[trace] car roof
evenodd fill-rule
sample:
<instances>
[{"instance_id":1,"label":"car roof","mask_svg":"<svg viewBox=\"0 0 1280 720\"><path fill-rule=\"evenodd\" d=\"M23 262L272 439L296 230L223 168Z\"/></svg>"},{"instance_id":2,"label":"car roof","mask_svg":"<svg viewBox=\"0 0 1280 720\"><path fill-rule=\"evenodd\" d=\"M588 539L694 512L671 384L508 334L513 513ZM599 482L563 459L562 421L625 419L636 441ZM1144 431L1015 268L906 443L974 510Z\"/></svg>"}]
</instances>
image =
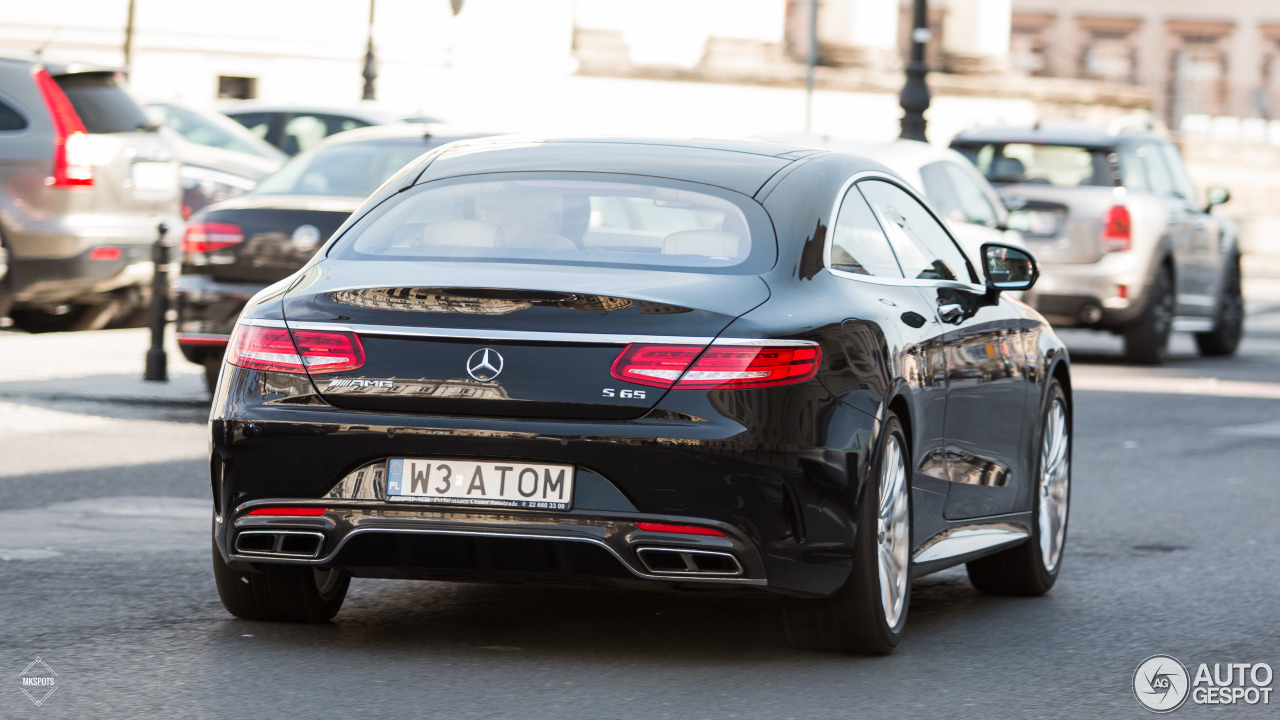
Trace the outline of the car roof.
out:
<instances>
[{"instance_id":1,"label":"car roof","mask_svg":"<svg viewBox=\"0 0 1280 720\"><path fill-rule=\"evenodd\" d=\"M25 57L9 55L0 55L0 62L5 62L33 66L38 65L46 69L49 74L55 76L88 72L107 73L124 72L124 68L80 61L49 59L42 57Z\"/></svg>"},{"instance_id":2,"label":"car roof","mask_svg":"<svg viewBox=\"0 0 1280 720\"><path fill-rule=\"evenodd\" d=\"M583 172L647 176L686 181L719 187L752 196L777 172L798 159L823 151L815 149L762 141L653 138L533 138L521 136L504 136L458 143L435 157L418 178L418 182L472 174L519 171L536 172Z\"/></svg>"},{"instance_id":3,"label":"car roof","mask_svg":"<svg viewBox=\"0 0 1280 720\"><path fill-rule=\"evenodd\" d=\"M219 111L227 115L259 113L327 114L345 116L360 119L375 124L396 123L402 121L396 114L377 106L363 107L353 107L306 105L266 104L250 101L244 101L218 107Z\"/></svg>"},{"instance_id":4,"label":"car roof","mask_svg":"<svg viewBox=\"0 0 1280 720\"><path fill-rule=\"evenodd\" d=\"M952 143L1005 143L1009 142L1075 145L1097 147L1107 147L1122 143L1144 140L1164 139L1162 135L1148 129L1114 131L1107 127L1083 124L1038 124L1024 126L989 126L962 131L953 138Z\"/></svg>"},{"instance_id":5,"label":"car roof","mask_svg":"<svg viewBox=\"0 0 1280 720\"><path fill-rule=\"evenodd\" d=\"M912 168L916 170L925 165L942 160L969 163L964 157L949 149L914 140L896 139L890 141L838 137L822 134L797 134L765 136L764 139L856 155L877 161L893 168Z\"/></svg>"},{"instance_id":6,"label":"car roof","mask_svg":"<svg viewBox=\"0 0 1280 720\"><path fill-rule=\"evenodd\" d=\"M471 139L497 135L497 133L467 130L441 123L396 123L387 125L376 125L340 132L323 139L315 148L321 148L353 143L403 139L407 141L434 139L439 143L454 140Z\"/></svg>"}]
</instances>

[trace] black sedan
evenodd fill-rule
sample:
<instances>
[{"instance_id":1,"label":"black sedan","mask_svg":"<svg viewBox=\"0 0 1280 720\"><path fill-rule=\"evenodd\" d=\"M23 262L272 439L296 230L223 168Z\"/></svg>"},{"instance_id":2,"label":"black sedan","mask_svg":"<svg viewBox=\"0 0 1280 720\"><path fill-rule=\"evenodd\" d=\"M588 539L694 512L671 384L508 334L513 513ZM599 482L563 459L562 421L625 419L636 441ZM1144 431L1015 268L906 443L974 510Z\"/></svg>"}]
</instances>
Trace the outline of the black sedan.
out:
<instances>
[{"instance_id":1,"label":"black sedan","mask_svg":"<svg viewBox=\"0 0 1280 720\"><path fill-rule=\"evenodd\" d=\"M802 647L887 654L903 635L912 578L964 562L979 590L1033 596L1049 591L1061 568L1067 521L1072 412L1068 355L1040 315L1001 293L1031 287L1038 271L1024 249L985 245L981 277L930 208L901 180L873 162L846 154L757 142L501 139L458 143L426 155L385 184L302 270L255 295L236 325L211 410L214 572L222 601L231 614L254 620L324 622L338 613L352 577L503 581L595 581L619 586L771 591L782 596L788 633Z\"/></svg>"},{"instance_id":2,"label":"black sedan","mask_svg":"<svg viewBox=\"0 0 1280 720\"><path fill-rule=\"evenodd\" d=\"M243 305L256 291L297 271L362 202L401 167L433 148L476 134L461 134L438 125L421 124L378 127L341 134L296 157L243 196L205 207L192 216L182 242L182 269L176 295L178 342L186 359L205 366L207 382L211 392L231 330Z\"/></svg>"}]
</instances>

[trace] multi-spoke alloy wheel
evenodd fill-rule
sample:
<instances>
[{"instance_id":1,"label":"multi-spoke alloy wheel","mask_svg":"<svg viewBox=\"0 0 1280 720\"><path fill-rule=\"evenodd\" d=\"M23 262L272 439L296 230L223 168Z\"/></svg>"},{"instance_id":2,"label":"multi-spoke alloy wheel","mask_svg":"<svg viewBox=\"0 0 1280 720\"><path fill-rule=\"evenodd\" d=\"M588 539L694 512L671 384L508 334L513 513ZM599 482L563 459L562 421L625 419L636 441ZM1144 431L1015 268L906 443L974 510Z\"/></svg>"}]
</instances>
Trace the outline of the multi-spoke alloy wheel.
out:
<instances>
[{"instance_id":1,"label":"multi-spoke alloy wheel","mask_svg":"<svg viewBox=\"0 0 1280 720\"><path fill-rule=\"evenodd\" d=\"M1065 538L1070 476L1068 447L1069 441L1065 408L1061 399L1054 398L1047 415L1041 451L1039 485L1039 543L1042 561L1046 570L1052 572L1056 569L1061 556Z\"/></svg>"},{"instance_id":2,"label":"multi-spoke alloy wheel","mask_svg":"<svg viewBox=\"0 0 1280 720\"><path fill-rule=\"evenodd\" d=\"M905 603L909 563L909 503L907 497L907 477L902 447L897 436L890 436L881 466L877 532L878 562L881 606L888 627L897 627Z\"/></svg>"}]
</instances>

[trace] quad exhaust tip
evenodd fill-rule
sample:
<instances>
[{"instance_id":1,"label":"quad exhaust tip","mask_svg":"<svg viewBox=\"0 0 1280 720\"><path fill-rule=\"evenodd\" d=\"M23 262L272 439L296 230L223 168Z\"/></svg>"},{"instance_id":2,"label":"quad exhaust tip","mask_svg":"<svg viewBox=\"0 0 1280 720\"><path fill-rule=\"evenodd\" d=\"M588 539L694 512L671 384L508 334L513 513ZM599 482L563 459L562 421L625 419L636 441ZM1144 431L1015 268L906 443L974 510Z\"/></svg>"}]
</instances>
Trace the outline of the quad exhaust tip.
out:
<instances>
[{"instance_id":1,"label":"quad exhaust tip","mask_svg":"<svg viewBox=\"0 0 1280 720\"><path fill-rule=\"evenodd\" d=\"M319 532L287 531L266 531L248 530L237 534L235 548L237 554L271 557L283 557L305 559L312 559L318 557L324 541L324 535Z\"/></svg>"},{"instance_id":2,"label":"quad exhaust tip","mask_svg":"<svg viewBox=\"0 0 1280 720\"><path fill-rule=\"evenodd\" d=\"M636 550L637 555L648 571L656 575L711 576L726 577L743 575L743 569L735 556L731 553L692 549L644 547Z\"/></svg>"}]
</instances>

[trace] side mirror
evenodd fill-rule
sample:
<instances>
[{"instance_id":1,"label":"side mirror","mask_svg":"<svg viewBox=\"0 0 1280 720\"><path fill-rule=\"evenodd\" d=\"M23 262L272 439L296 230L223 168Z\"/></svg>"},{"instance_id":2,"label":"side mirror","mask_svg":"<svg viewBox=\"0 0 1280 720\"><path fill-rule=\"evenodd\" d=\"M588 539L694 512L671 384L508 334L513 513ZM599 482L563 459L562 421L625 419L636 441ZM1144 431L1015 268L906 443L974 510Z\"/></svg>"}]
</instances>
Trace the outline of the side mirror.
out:
<instances>
[{"instance_id":1,"label":"side mirror","mask_svg":"<svg viewBox=\"0 0 1280 720\"><path fill-rule=\"evenodd\" d=\"M1207 211L1218 205L1226 204L1231 198L1230 192L1227 188L1219 186L1210 186L1207 191L1207 196L1206 211Z\"/></svg>"},{"instance_id":2,"label":"side mirror","mask_svg":"<svg viewBox=\"0 0 1280 720\"><path fill-rule=\"evenodd\" d=\"M1003 291L1018 291L1030 289L1035 283L1039 275L1038 266L1029 252L1022 248L999 243L984 243L981 247L985 280L988 290L995 293Z\"/></svg>"}]
</instances>

